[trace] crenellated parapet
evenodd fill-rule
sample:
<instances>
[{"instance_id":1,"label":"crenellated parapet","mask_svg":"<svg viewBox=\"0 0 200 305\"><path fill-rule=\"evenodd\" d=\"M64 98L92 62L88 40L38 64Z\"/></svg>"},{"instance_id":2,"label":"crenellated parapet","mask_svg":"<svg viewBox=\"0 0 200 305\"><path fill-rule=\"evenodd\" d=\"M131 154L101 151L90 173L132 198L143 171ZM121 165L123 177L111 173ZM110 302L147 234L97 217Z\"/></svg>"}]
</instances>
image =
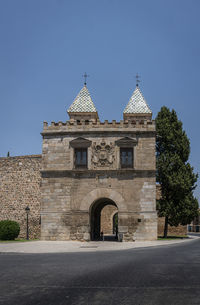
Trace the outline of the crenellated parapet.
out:
<instances>
[{"instance_id":1,"label":"crenellated parapet","mask_svg":"<svg viewBox=\"0 0 200 305\"><path fill-rule=\"evenodd\" d=\"M155 132L155 121L153 120L138 120L128 121L120 120L118 123L116 120L112 120L110 123L107 119L103 122L99 121L101 120L93 121L81 120L79 121L71 119L71 120L64 122L58 121L60 122L52 122L49 126L47 122L44 122L42 135L54 133L60 133L67 132L65 133L71 132L86 131L93 132L91 131L99 132L97 131L102 132L102 131L106 132L117 131L143 132L148 131Z\"/></svg>"}]
</instances>

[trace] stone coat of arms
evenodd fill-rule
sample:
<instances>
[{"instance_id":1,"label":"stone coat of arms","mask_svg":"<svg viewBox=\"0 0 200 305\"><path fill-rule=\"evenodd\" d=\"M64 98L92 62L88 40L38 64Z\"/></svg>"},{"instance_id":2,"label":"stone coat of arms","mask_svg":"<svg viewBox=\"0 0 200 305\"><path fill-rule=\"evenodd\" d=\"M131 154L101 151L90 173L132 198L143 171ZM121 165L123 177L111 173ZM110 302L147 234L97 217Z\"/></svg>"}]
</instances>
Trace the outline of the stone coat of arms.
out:
<instances>
[{"instance_id":1,"label":"stone coat of arms","mask_svg":"<svg viewBox=\"0 0 200 305\"><path fill-rule=\"evenodd\" d=\"M103 140L102 142L98 144L94 143L92 149L92 162L95 167L109 167L113 164L114 158L114 146L112 143L108 144Z\"/></svg>"}]
</instances>

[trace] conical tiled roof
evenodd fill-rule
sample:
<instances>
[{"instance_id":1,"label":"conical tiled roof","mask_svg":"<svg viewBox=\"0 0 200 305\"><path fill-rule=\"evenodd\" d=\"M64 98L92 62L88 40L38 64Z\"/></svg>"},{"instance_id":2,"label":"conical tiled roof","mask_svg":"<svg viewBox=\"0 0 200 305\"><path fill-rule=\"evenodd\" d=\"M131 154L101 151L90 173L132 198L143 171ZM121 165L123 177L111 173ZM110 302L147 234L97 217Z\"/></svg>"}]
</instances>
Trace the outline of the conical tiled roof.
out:
<instances>
[{"instance_id":1,"label":"conical tiled roof","mask_svg":"<svg viewBox=\"0 0 200 305\"><path fill-rule=\"evenodd\" d=\"M126 114L152 114L152 112L146 102L138 86L137 86L132 95L123 113Z\"/></svg>"},{"instance_id":2,"label":"conical tiled roof","mask_svg":"<svg viewBox=\"0 0 200 305\"><path fill-rule=\"evenodd\" d=\"M71 112L78 113L96 113L97 111L92 100L89 92L85 84L83 88L82 88L77 96L71 105L68 110L68 113L73 113Z\"/></svg>"}]
</instances>

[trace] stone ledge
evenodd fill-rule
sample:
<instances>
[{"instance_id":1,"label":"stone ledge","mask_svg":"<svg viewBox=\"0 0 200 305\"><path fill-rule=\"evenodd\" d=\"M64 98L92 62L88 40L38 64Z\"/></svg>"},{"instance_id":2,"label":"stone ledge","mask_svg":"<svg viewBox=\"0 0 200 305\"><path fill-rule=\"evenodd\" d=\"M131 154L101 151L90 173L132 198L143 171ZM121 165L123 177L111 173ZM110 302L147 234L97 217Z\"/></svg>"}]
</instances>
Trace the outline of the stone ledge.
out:
<instances>
[{"instance_id":1,"label":"stone ledge","mask_svg":"<svg viewBox=\"0 0 200 305\"><path fill-rule=\"evenodd\" d=\"M40 133L43 137L47 136L64 135L72 135L77 136L78 134L80 135L89 133L90 134L95 134L100 133L101 135L102 131L104 134L112 134L112 136L114 136L116 132L117 135L122 134L128 134L133 133L137 135L138 134L152 134L152 136L155 136L156 134L155 128L149 129L126 129L117 130L111 128L106 130L105 128L101 128L103 129L83 130L70 130L70 129L65 131L65 130L60 129L54 130L46 130Z\"/></svg>"},{"instance_id":2,"label":"stone ledge","mask_svg":"<svg viewBox=\"0 0 200 305\"><path fill-rule=\"evenodd\" d=\"M93 175L98 174L104 174L111 175L116 174L113 176L117 177L119 175L123 176L127 176L127 179L130 179L130 177L126 175L129 174L135 174L135 178L137 176L139 175L144 176L148 176L155 177L156 171L157 170L138 170L130 169L114 170L116 169L110 170L85 170L87 169L81 170L61 170L57 169L49 170L51 169L47 169L45 170L41 170L42 177L45 178L52 176L53 177L69 177L67 176L74 177L87 176L87 177L91 175L94 179L95 176ZM134 178L134 177L131 177L131 179Z\"/></svg>"}]
</instances>

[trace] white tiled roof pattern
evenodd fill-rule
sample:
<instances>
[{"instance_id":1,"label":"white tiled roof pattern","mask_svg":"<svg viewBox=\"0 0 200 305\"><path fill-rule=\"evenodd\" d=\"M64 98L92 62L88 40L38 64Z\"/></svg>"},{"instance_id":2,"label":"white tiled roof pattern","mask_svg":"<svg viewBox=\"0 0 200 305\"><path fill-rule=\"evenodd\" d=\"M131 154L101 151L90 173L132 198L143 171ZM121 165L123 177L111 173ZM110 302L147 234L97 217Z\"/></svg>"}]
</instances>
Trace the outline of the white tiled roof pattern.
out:
<instances>
[{"instance_id":1,"label":"white tiled roof pattern","mask_svg":"<svg viewBox=\"0 0 200 305\"><path fill-rule=\"evenodd\" d=\"M123 113L152 113L152 112L146 102L139 88L140 87L136 87L136 88L131 97Z\"/></svg>"},{"instance_id":2,"label":"white tiled roof pattern","mask_svg":"<svg viewBox=\"0 0 200 305\"><path fill-rule=\"evenodd\" d=\"M92 112L97 112L97 111L94 105L89 92L86 86L84 86L79 93L71 105L68 110L68 112L87 112L85 113Z\"/></svg>"}]
</instances>

